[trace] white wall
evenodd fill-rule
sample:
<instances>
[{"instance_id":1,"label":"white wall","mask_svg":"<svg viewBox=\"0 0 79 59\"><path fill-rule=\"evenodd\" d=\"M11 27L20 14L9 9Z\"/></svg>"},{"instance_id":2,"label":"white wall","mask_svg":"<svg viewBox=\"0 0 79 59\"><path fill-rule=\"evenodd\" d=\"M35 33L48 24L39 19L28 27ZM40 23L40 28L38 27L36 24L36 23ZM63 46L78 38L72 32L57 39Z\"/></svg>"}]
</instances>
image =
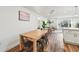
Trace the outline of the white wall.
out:
<instances>
[{"instance_id":1,"label":"white wall","mask_svg":"<svg viewBox=\"0 0 79 59\"><path fill-rule=\"evenodd\" d=\"M30 31L36 29L38 25L38 20L37 19L38 15L31 11L23 7L0 7L0 51L6 51L10 49L18 44L19 44L19 34L20 34L24 32ZM18 11L21 10L28 12L29 14L30 12L30 21L19 21L18 18Z\"/></svg>"}]
</instances>

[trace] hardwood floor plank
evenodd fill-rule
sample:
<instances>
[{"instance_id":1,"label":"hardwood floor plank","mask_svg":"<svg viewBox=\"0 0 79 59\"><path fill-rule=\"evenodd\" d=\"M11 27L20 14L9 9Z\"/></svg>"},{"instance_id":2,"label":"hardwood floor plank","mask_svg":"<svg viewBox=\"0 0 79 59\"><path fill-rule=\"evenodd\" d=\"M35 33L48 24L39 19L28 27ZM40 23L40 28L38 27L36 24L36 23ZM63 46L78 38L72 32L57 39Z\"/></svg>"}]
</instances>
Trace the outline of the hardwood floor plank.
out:
<instances>
[{"instance_id":1,"label":"hardwood floor plank","mask_svg":"<svg viewBox=\"0 0 79 59\"><path fill-rule=\"evenodd\" d=\"M66 52L79 52L79 46L75 45L67 44L66 43L64 47L66 48L64 48Z\"/></svg>"},{"instance_id":2,"label":"hardwood floor plank","mask_svg":"<svg viewBox=\"0 0 79 59\"><path fill-rule=\"evenodd\" d=\"M68 47L65 43L64 47L64 51L67 52L69 51Z\"/></svg>"}]
</instances>

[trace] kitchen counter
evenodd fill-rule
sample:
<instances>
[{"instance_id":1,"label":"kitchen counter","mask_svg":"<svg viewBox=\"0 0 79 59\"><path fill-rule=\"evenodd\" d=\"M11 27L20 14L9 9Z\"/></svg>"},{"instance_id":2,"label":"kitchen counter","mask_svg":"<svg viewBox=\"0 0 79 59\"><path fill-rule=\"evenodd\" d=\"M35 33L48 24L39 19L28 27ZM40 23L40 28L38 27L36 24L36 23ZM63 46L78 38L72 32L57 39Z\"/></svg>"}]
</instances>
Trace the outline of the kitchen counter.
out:
<instances>
[{"instance_id":1,"label":"kitchen counter","mask_svg":"<svg viewBox=\"0 0 79 59\"><path fill-rule=\"evenodd\" d=\"M61 30L79 30L79 28L64 28Z\"/></svg>"}]
</instances>

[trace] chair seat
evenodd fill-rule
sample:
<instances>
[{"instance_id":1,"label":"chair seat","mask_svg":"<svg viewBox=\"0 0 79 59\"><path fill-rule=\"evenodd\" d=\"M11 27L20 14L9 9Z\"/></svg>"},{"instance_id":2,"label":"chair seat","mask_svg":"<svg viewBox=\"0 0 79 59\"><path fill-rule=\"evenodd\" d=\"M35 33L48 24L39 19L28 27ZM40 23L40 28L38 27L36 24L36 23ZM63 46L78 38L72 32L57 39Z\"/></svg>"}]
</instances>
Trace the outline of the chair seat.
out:
<instances>
[{"instance_id":1,"label":"chair seat","mask_svg":"<svg viewBox=\"0 0 79 59\"><path fill-rule=\"evenodd\" d=\"M30 41L26 41L28 42L24 42L24 47L27 47L28 48L32 46L32 42Z\"/></svg>"},{"instance_id":2,"label":"chair seat","mask_svg":"<svg viewBox=\"0 0 79 59\"><path fill-rule=\"evenodd\" d=\"M38 52L39 51L40 52L44 51L44 47L46 47L48 43L48 38L45 36L43 37L37 41Z\"/></svg>"}]
</instances>

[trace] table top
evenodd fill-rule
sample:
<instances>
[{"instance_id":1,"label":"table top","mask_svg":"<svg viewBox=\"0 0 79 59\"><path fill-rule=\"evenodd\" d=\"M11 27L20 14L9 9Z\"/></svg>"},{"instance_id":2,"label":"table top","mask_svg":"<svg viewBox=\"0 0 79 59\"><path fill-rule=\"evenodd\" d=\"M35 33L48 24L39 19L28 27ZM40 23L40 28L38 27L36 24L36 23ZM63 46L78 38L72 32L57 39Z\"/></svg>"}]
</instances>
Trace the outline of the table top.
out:
<instances>
[{"instance_id":1,"label":"table top","mask_svg":"<svg viewBox=\"0 0 79 59\"><path fill-rule=\"evenodd\" d=\"M34 30L29 32L28 32L21 34L21 35L31 39L34 40L38 40L44 35L46 35L44 34L48 32L48 30Z\"/></svg>"}]
</instances>

